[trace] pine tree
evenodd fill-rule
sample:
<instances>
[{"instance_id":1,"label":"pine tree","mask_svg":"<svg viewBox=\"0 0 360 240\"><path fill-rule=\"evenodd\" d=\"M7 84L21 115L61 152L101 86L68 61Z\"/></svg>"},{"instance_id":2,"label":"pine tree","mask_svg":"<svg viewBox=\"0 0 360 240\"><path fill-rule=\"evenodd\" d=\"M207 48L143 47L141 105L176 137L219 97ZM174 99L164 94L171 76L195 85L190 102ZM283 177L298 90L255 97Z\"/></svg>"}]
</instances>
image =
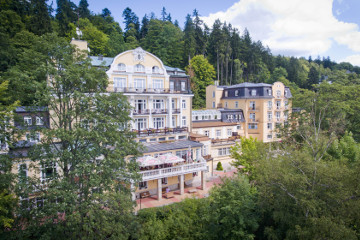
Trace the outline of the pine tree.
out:
<instances>
[{"instance_id":1,"label":"pine tree","mask_svg":"<svg viewBox=\"0 0 360 240\"><path fill-rule=\"evenodd\" d=\"M195 56L196 49L195 32L194 24L193 22L190 14L189 13L186 17L185 25L184 30L184 63L189 64L190 59L194 56Z\"/></svg>"},{"instance_id":2,"label":"pine tree","mask_svg":"<svg viewBox=\"0 0 360 240\"><path fill-rule=\"evenodd\" d=\"M71 23L75 23L78 18L77 14L76 13L76 5L72 2L69 0L57 0L56 19L58 21L59 27L59 35L62 36L66 36L71 29L70 30L69 24Z\"/></svg>"},{"instance_id":3,"label":"pine tree","mask_svg":"<svg viewBox=\"0 0 360 240\"><path fill-rule=\"evenodd\" d=\"M167 19L167 13L165 7L163 7L161 13L161 19L162 21L166 21Z\"/></svg>"},{"instance_id":4,"label":"pine tree","mask_svg":"<svg viewBox=\"0 0 360 240\"><path fill-rule=\"evenodd\" d=\"M125 35L131 28L131 36L135 36L137 40L139 40L139 36L140 26L139 20L136 14L128 7L123 11L124 22L125 24Z\"/></svg>"},{"instance_id":5,"label":"pine tree","mask_svg":"<svg viewBox=\"0 0 360 240\"><path fill-rule=\"evenodd\" d=\"M88 9L89 5L87 1L88 0L80 0L78 8L78 13L80 18L89 18L90 16L90 10Z\"/></svg>"},{"instance_id":6,"label":"pine tree","mask_svg":"<svg viewBox=\"0 0 360 240\"><path fill-rule=\"evenodd\" d=\"M149 19L146 14L145 14L142 20L142 23L140 31L140 39L141 39L145 38L148 32Z\"/></svg>"},{"instance_id":7,"label":"pine tree","mask_svg":"<svg viewBox=\"0 0 360 240\"><path fill-rule=\"evenodd\" d=\"M49 13L49 9L46 3L46 0L32 0L31 2L30 15L30 19L29 23L30 27L29 26L30 31L38 35L41 35L45 33L51 32L51 19Z\"/></svg>"}]
</instances>

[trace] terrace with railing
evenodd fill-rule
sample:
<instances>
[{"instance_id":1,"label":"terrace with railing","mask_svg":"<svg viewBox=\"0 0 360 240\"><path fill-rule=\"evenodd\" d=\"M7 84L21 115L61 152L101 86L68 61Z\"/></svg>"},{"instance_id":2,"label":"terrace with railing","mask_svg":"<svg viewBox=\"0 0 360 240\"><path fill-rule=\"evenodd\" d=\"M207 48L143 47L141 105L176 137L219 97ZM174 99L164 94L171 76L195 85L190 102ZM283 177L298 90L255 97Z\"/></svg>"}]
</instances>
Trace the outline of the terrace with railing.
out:
<instances>
[{"instance_id":1,"label":"terrace with railing","mask_svg":"<svg viewBox=\"0 0 360 240\"><path fill-rule=\"evenodd\" d=\"M207 170L207 166L205 161L199 161L201 162L193 163L189 163L172 167L152 170L143 171L139 172L142 178L142 181L147 181L152 180L169 177L175 176L192 173L201 171L205 171Z\"/></svg>"},{"instance_id":2,"label":"terrace with railing","mask_svg":"<svg viewBox=\"0 0 360 240\"><path fill-rule=\"evenodd\" d=\"M138 137L151 136L163 135L181 133L188 132L188 128L186 127L177 127L175 128L168 128L154 129L154 128L139 130L133 129L132 131L136 133Z\"/></svg>"}]
</instances>

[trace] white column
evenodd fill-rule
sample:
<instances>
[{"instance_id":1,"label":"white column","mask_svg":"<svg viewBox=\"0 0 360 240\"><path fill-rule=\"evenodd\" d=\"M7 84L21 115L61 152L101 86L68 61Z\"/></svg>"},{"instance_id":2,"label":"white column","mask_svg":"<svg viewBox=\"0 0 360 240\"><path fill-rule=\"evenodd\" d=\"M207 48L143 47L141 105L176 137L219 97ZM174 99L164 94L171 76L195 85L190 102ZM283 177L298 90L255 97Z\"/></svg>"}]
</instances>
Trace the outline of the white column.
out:
<instances>
[{"instance_id":1,"label":"white column","mask_svg":"<svg viewBox=\"0 0 360 240\"><path fill-rule=\"evenodd\" d=\"M180 114L180 121L179 126L182 127L183 127L182 122L182 115L183 111L182 106L182 102L183 98L181 97L180 97L179 106L180 112L179 116Z\"/></svg>"},{"instance_id":2,"label":"white column","mask_svg":"<svg viewBox=\"0 0 360 240\"><path fill-rule=\"evenodd\" d=\"M160 178L159 177L158 182L157 188L158 186L157 192L159 202L161 199L162 201L162 179Z\"/></svg>"},{"instance_id":3,"label":"white column","mask_svg":"<svg viewBox=\"0 0 360 240\"><path fill-rule=\"evenodd\" d=\"M153 108L153 96L149 96L148 101L149 117L149 124L148 128L152 128L154 127L153 124L152 110Z\"/></svg>"},{"instance_id":4,"label":"white column","mask_svg":"<svg viewBox=\"0 0 360 240\"><path fill-rule=\"evenodd\" d=\"M168 111L168 116L167 127L171 127L169 128L173 127L172 124L172 97L168 97L167 100L168 98L168 109L169 113Z\"/></svg>"},{"instance_id":5,"label":"white column","mask_svg":"<svg viewBox=\"0 0 360 240\"><path fill-rule=\"evenodd\" d=\"M152 89L153 88L151 75L147 75L147 87L148 89Z\"/></svg>"},{"instance_id":6,"label":"white column","mask_svg":"<svg viewBox=\"0 0 360 240\"><path fill-rule=\"evenodd\" d=\"M184 174L180 175L180 183L179 181L180 187L180 195L183 195L184 193L184 175L182 175Z\"/></svg>"},{"instance_id":7,"label":"white column","mask_svg":"<svg viewBox=\"0 0 360 240\"><path fill-rule=\"evenodd\" d=\"M205 190L206 188L206 176L205 171L201 171L201 190Z\"/></svg>"},{"instance_id":8,"label":"white column","mask_svg":"<svg viewBox=\"0 0 360 240\"><path fill-rule=\"evenodd\" d=\"M133 110L132 108L130 111L130 116L132 120L131 119L131 123L132 129L136 129L137 130L136 126L135 125L135 121L133 117ZM134 96L131 96L129 100L130 105L133 109L135 106L134 99Z\"/></svg>"}]
</instances>

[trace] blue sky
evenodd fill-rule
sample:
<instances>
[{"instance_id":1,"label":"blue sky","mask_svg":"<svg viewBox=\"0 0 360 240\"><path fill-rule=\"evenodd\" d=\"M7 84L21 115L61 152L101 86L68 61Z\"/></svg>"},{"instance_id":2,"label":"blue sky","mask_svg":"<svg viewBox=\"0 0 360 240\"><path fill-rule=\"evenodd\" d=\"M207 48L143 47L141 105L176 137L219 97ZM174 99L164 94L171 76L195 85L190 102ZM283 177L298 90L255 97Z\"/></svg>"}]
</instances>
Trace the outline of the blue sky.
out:
<instances>
[{"instance_id":1,"label":"blue sky","mask_svg":"<svg viewBox=\"0 0 360 240\"><path fill-rule=\"evenodd\" d=\"M122 24L122 11L129 6L141 20L144 15L153 12L159 17L163 5L171 15L173 20L177 19L182 27L186 16L196 8L205 21L210 27L214 20L218 18L222 21L229 22L242 32L247 27L254 40L261 40L264 45L268 45L274 54L279 54L288 56L307 57L311 55L313 59L319 56L328 56L338 62L347 61L360 67L360 13L360 0L223 0L219 1L201 0L106 0L88 0L90 10L98 14L105 6L111 11L116 20ZM76 4L80 1L74 0Z\"/></svg>"}]
</instances>

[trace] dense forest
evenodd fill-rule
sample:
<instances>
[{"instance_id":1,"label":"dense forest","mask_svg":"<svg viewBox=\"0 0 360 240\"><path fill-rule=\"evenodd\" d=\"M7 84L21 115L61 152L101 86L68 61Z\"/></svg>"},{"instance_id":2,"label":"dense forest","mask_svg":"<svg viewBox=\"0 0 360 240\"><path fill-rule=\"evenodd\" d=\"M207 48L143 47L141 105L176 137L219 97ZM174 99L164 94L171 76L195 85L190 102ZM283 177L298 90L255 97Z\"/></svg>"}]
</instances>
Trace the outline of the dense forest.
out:
<instances>
[{"instance_id":1,"label":"dense forest","mask_svg":"<svg viewBox=\"0 0 360 240\"><path fill-rule=\"evenodd\" d=\"M324 80L330 81L357 82L359 78L360 68L347 63L335 63L328 57L310 59L282 56L273 56L270 49L258 41L254 41L247 30L241 33L229 23L216 20L212 26L208 26L201 21L200 13L196 9L185 17L183 28L177 20L173 21L171 13L167 13L165 7L161 10L159 18L153 12L145 15L141 19L129 8L123 9L124 30L114 19L109 9L104 8L101 13L90 12L89 5L86 0L81 0L78 6L69 0L57 0L57 8L53 9L45 0L24 1L20 0L9 0L0 2L0 49L0 74L2 81L10 79L10 89L25 91L25 95L34 95L31 89L21 89L15 81L11 81L12 74L10 70L15 67L27 71L31 69L31 65L40 60L43 46L39 43L44 39L47 34L55 34L69 41L73 38L80 38L88 41L91 55L100 55L112 57L123 51L140 46L159 57L167 65L184 69L195 55L203 55L214 68L216 73L215 78L219 80L222 85L234 84L246 81L251 82L267 82L282 81L286 84L311 90L312 85ZM35 51L37 56L24 66L22 56L25 51ZM20 99L23 104L32 104L33 96L28 98ZM40 83L43 79L40 73L33 80ZM77 26L82 32L82 36L77 36L76 30ZM204 107L201 103L194 107ZM25 83L28 87L33 84Z\"/></svg>"},{"instance_id":2,"label":"dense forest","mask_svg":"<svg viewBox=\"0 0 360 240\"><path fill-rule=\"evenodd\" d=\"M254 41L248 31L240 32L230 24L216 20L212 27L204 24L197 9L185 17L183 26L162 8L159 18L152 12L140 19L129 7L123 10L124 30L114 19L109 9L104 8L101 13L92 13L86 0L81 0L78 6L69 0L57 0L56 10L45 0L1 0L0 6L0 140L14 145L23 132L11 126L9 119L15 107L21 105L55 106L59 103L73 107L58 113L65 125L56 129L40 129L45 136L29 156L29 161L51 163L55 160L67 167L64 176L58 176L44 193L47 200L37 207L20 201L15 195L27 194L37 186L39 179L28 179L22 182L21 176L12 173L13 159L5 154L0 154L0 238L9 239L240 239L360 239L360 191L358 183L360 168L360 68L347 63L336 63L328 57L302 58L272 55L271 50L259 41ZM263 143L253 139L244 139L230 151L240 174L232 179L224 179L223 183L211 190L207 199L191 199L170 206L142 210L134 214L130 190L116 180L119 188L113 189L111 184L119 171L124 176L121 181L138 181L136 166L124 161L125 156L140 154L132 133L118 127L129 120L128 111L130 106L121 94L102 95L108 85L105 73L91 66L90 60L85 55L77 56L69 43L73 37L88 41L91 55L115 56L120 52L140 46L159 57L166 65L185 69L191 78L194 95L194 107L204 107L204 89L216 79L223 85L245 82L282 82L291 88L294 107L301 107L301 111L293 114L288 125L279 130L283 141L276 143ZM56 155L49 157L43 151L51 153L54 135L64 145ZM107 164L97 164L93 156L107 156ZM91 176L93 181L72 181L79 176ZM87 92L93 92L96 101L90 101ZM77 117L89 122L72 123ZM52 85L45 83L51 74ZM80 146L81 151L73 151L73 146ZM111 151L106 146L120 146ZM75 93L77 102L73 104L72 97ZM81 29L82 35L77 35L77 28ZM65 219L58 213L66 213ZM94 174L94 169L103 174Z\"/></svg>"}]
</instances>

